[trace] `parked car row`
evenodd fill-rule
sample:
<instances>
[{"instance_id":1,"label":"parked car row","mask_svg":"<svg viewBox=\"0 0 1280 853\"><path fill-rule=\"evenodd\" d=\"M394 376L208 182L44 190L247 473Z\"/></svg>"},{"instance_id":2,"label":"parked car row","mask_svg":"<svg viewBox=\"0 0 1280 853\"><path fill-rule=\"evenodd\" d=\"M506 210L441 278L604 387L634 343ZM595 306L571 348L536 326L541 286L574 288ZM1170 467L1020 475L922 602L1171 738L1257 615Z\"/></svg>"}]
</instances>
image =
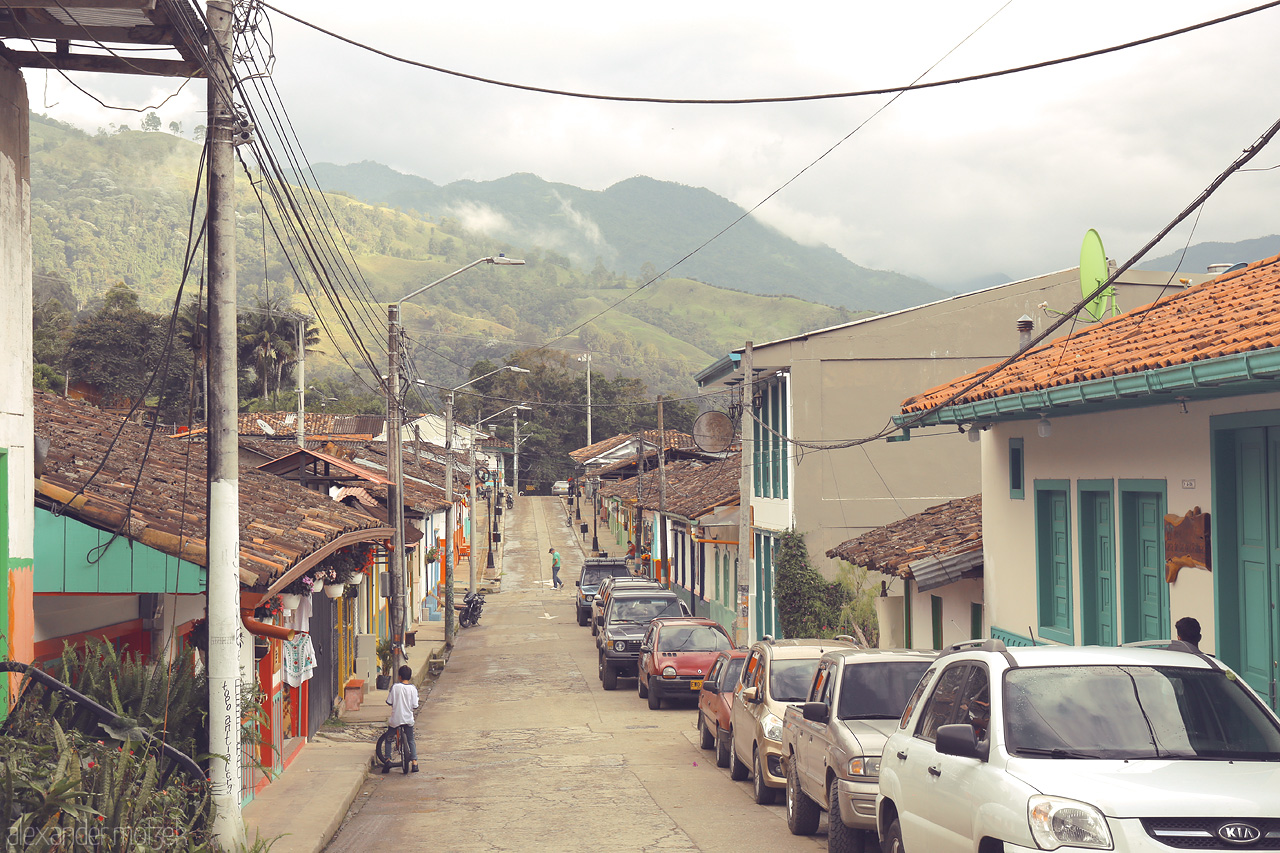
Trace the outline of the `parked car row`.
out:
<instances>
[{"instance_id":1,"label":"parked car row","mask_svg":"<svg viewBox=\"0 0 1280 853\"><path fill-rule=\"evenodd\" d=\"M830 640L764 640L736 649L728 633L711 619L693 617L679 597L653 580L629 576L624 570L583 576L577 605L580 625L589 620L596 639L601 682L612 691L620 678L637 678L637 694L653 708L696 696L698 742L735 781L751 781L755 801L769 805L784 791L788 828L796 835L814 834L826 810L831 853L1023 853L1054 849L1134 851L1275 849L1280 840L1280 717L1230 667L1195 650L1058 646L1008 647L997 639L960 643L942 652L859 648L849 637Z\"/></svg>"}]
</instances>

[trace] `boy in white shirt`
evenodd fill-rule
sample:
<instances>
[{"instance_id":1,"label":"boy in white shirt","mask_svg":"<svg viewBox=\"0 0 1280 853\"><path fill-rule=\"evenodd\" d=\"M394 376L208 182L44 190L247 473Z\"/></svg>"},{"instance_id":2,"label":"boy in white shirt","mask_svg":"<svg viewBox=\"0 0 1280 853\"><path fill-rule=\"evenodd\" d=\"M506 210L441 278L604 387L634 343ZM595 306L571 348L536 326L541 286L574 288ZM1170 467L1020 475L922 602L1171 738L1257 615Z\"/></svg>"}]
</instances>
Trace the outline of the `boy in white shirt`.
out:
<instances>
[{"instance_id":1,"label":"boy in white shirt","mask_svg":"<svg viewBox=\"0 0 1280 853\"><path fill-rule=\"evenodd\" d=\"M413 711L419 707L419 692L412 683L412 669L407 665L403 665L398 669L399 682L393 685L388 693L386 701L392 708L388 721L388 727L403 726L405 745L412 763L412 772L419 772L416 754ZM389 769L384 767L384 773Z\"/></svg>"}]
</instances>

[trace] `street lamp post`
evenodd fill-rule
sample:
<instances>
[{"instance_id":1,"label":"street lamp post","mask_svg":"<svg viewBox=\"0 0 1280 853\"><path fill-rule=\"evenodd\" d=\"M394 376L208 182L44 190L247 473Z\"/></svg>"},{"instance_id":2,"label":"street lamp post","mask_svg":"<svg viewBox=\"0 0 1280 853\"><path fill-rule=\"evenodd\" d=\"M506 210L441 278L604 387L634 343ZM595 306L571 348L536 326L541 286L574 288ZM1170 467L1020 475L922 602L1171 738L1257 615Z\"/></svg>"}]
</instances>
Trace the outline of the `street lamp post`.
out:
<instances>
[{"instance_id":1,"label":"street lamp post","mask_svg":"<svg viewBox=\"0 0 1280 853\"><path fill-rule=\"evenodd\" d=\"M454 427L454 396L456 391L495 374L507 370L519 373L529 373L527 369L512 365L506 365L481 376L472 379L450 390L446 401L445 436L445 498L448 505L446 512L445 596L444 604L446 645L452 646L454 634L453 629L454 530L454 496L453 479L454 461L452 452ZM471 583L470 589L475 591L474 540L469 552ZM471 481L473 491L475 478L473 468ZM472 446L474 450L474 427L472 433ZM474 491L472 511L474 515Z\"/></svg>"},{"instance_id":2,"label":"street lamp post","mask_svg":"<svg viewBox=\"0 0 1280 853\"><path fill-rule=\"evenodd\" d=\"M404 599L404 478L402 454L400 398L400 316L403 302L480 264L523 265L526 261L500 256L479 259L411 292L388 307L388 363L387 404L388 460L392 481L388 489L388 509L393 528L390 570L390 633L395 656L394 666L398 667L403 661L403 640L407 617ZM452 588L446 588L447 609L445 615L447 641L452 642ZM446 480L451 484L451 464L446 469ZM451 540L451 531L446 532ZM451 563L451 554L446 558Z\"/></svg>"},{"instance_id":3,"label":"street lamp post","mask_svg":"<svg viewBox=\"0 0 1280 853\"><path fill-rule=\"evenodd\" d=\"M493 534L496 527L496 521L493 516L492 508L493 502L491 497L490 503L488 547L486 561L486 569L491 569L495 567L493 555ZM506 408L496 413L478 421L477 426L482 427L488 422L493 420L509 411L515 412L520 410L528 411L532 409L527 406L517 404ZM472 475L474 480L475 462L473 453L472 458ZM490 483L490 492L492 496L497 483ZM516 423L517 414L513 414L513 424ZM474 546L474 526L473 522L473 548ZM472 581L474 587L474 575Z\"/></svg>"}]
</instances>

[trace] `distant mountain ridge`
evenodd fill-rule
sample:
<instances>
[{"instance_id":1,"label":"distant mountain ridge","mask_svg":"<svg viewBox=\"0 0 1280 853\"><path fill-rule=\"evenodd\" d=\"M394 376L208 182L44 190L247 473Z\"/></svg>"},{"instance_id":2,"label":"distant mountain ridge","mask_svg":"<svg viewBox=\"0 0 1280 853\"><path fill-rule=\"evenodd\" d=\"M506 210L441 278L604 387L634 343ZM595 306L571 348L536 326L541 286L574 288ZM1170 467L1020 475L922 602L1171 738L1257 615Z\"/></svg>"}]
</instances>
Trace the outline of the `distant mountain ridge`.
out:
<instances>
[{"instance_id":1,"label":"distant mountain ridge","mask_svg":"<svg viewBox=\"0 0 1280 853\"><path fill-rule=\"evenodd\" d=\"M1208 242L1195 244L1188 248L1185 255L1180 251L1141 262L1138 267L1142 269L1162 271L1172 271L1177 267L1181 272L1204 273L1210 264L1226 263L1233 264L1242 262L1249 263L1280 254L1280 235L1270 235L1236 242Z\"/></svg>"},{"instance_id":2,"label":"distant mountain ridge","mask_svg":"<svg viewBox=\"0 0 1280 853\"><path fill-rule=\"evenodd\" d=\"M366 161L348 165L314 164L312 168L322 189L346 193L360 200L437 217L452 216L468 229L516 244L537 246L561 254L588 270L598 261L611 271L632 276L660 272L743 215L744 209L708 190L642 177L629 178L599 192L547 181L526 172L487 182L459 181L441 187L421 177L402 174L382 164ZM761 295L788 295L814 302L857 310L895 310L944 298L950 294L917 278L858 266L828 246L805 246L749 216L678 265L670 274Z\"/></svg>"}]
</instances>

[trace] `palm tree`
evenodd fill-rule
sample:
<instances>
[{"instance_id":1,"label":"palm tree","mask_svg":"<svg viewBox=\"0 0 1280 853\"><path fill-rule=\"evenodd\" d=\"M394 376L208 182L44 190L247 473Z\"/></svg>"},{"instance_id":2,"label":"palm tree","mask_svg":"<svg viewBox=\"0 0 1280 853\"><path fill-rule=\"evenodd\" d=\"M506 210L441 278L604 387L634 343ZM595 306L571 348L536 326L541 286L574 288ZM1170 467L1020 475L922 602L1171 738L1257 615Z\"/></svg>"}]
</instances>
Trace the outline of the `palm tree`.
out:
<instances>
[{"instance_id":1,"label":"palm tree","mask_svg":"<svg viewBox=\"0 0 1280 853\"><path fill-rule=\"evenodd\" d=\"M239 317L239 355L241 360L252 367L260 384L261 396L264 400L277 394L282 386L291 378L293 367L299 360L298 343L299 324L302 329L302 344L307 352L316 352L315 346L320 340L319 329L307 318L291 306L287 298L277 297L259 300Z\"/></svg>"},{"instance_id":2,"label":"palm tree","mask_svg":"<svg viewBox=\"0 0 1280 853\"><path fill-rule=\"evenodd\" d=\"M184 304L179 313L177 321L177 336L182 346L192 353L196 370L201 378L201 397L202 419L207 420L208 378L208 314L206 306L197 298L193 297Z\"/></svg>"}]
</instances>

